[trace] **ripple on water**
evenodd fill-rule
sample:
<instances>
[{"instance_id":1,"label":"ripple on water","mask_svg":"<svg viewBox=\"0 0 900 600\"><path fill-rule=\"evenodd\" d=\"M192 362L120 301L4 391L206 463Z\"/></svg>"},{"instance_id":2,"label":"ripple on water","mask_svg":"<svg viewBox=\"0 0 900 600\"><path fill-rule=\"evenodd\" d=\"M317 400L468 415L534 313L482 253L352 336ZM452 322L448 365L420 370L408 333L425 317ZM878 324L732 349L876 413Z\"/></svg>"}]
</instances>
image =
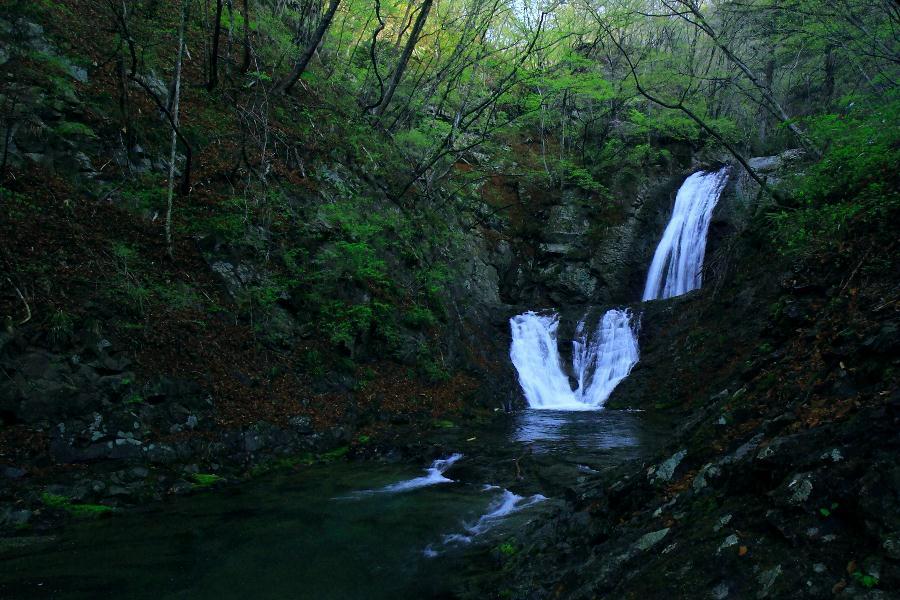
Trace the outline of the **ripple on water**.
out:
<instances>
[{"instance_id":1,"label":"ripple on water","mask_svg":"<svg viewBox=\"0 0 900 600\"><path fill-rule=\"evenodd\" d=\"M570 449L591 450L603 450L636 447L640 444L639 433L639 417L631 412L606 410L590 412L572 412L537 410L529 409L516 414L512 422L511 438L515 441L529 444L535 452L547 452Z\"/></svg>"}]
</instances>

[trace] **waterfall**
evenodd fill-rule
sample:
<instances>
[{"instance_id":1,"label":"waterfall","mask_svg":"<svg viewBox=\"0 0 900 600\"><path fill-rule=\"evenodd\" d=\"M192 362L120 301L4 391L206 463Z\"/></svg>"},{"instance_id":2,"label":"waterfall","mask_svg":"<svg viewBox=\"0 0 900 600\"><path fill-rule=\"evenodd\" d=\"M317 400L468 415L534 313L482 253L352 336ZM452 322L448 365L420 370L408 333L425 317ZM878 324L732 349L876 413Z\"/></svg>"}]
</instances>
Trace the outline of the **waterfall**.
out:
<instances>
[{"instance_id":1,"label":"waterfall","mask_svg":"<svg viewBox=\"0 0 900 600\"><path fill-rule=\"evenodd\" d=\"M584 333L581 339L573 340L573 355L579 355L576 366L576 371L579 375L581 395L588 403L598 407L605 403L615 387L628 375L639 358L639 350L636 329L632 324L632 316L629 310L611 309L604 314L590 341ZM578 326L583 331L584 320Z\"/></svg>"},{"instance_id":2,"label":"waterfall","mask_svg":"<svg viewBox=\"0 0 900 600\"><path fill-rule=\"evenodd\" d=\"M606 312L592 331L583 320L578 323L573 341L572 371L575 381L575 390L561 364L557 339L559 316L554 313L527 312L510 318L512 338L510 357L518 373L518 379L530 407L536 409L573 410L596 410L601 408L617 385L628 375L640 357L635 325L630 310L613 309ZM680 295L700 287L707 236L712 214L728 178L729 168L725 167L715 172L698 172L689 176L678 191L673 213L655 252L648 275L642 300L664 299Z\"/></svg>"},{"instance_id":3,"label":"waterfall","mask_svg":"<svg viewBox=\"0 0 900 600\"><path fill-rule=\"evenodd\" d=\"M669 222L655 252L648 274L642 300L666 299L683 294L701 287L703 262L705 253L708 230L712 214L727 180L729 168L725 167L716 172L697 172L688 177L677 193L675 205Z\"/></svg>"},{"instance_id":4,"label":"waterfall","mask_svg":"<svg viewBox=\"0 0 900 600\"><path fill-rule=\"evenodd\" d=\"M630 311L613 309L605 313L592 334L588 334L584 319L579 323L573 343L573 373L577 384L574 391L561 365L557 339L558 315L529 312L510 318L512 342L510 357L518 373L519 381L531 408L569 410L595 410L601 408L617 384L626 377L638 359L638 345Z\"/></svg>"},{"instance_id":5,"label":"waterfall","mask_svg":"<svg viewBox=\"0 0 900 600\"><path fill-rule=\"evenodd\" d=\"M568 378L562 371L557 343L557 330L560 318L555 314L541 315L531 311L511 318L512 343L510 351L510 357L518 373L520 384L531 407L553 409L571 409L576 403Z\"/></svg>"}]
</instances>

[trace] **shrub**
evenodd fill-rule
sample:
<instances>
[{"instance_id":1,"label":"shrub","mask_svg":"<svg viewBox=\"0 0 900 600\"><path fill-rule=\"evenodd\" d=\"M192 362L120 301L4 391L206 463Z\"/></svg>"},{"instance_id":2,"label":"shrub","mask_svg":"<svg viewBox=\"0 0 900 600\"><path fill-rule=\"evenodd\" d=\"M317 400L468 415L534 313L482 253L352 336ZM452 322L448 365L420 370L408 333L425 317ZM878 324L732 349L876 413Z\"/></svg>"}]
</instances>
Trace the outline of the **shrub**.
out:
<instances>
[{"instance_id":1,"label":"shrub","mask_svg":"<svg viewBox=\"0 0 900 600\"><path fill-rule=\"evenodd\" d=\"M72 316L62 310L58 310L50 316L50 325L48 334L52 343L61 343L66 341L72 336L74 328L74 322Z\"/></svg>"},{"instance_id":2,"label":"shrub","mask_svg":"<svg viewBox=\"0 0 900 600\"><path fill-rule=\"evenodd\" d=\"M844 113L823 115L807 120L810 134L825 150L821 159L808 167L806 172L791 179L785 187L791 190L795 206L790 210L781 210L772 215L775 241L780 251L787 255L805 255L835 248L844 240L852 238L854 229L872 227L879 229L892 228L891 215L900 209L900 196L896 166L900 161L900 146L895 125L900 117L900 99L895 91L891 97L879 101L863 98L845 99L846 107Z\"/></svg>"},{"instance_id":3,"label":"shrub","mask_svg":"<svg viewBox=\"0 0 900 600\"><path fill-rule=\"evenodd\" d=\"M81 123L64 121L55 128L55 133L62 137L70 137L77 136L95 138L99 136L88 126Z\"/></svg>"}]
</instances>

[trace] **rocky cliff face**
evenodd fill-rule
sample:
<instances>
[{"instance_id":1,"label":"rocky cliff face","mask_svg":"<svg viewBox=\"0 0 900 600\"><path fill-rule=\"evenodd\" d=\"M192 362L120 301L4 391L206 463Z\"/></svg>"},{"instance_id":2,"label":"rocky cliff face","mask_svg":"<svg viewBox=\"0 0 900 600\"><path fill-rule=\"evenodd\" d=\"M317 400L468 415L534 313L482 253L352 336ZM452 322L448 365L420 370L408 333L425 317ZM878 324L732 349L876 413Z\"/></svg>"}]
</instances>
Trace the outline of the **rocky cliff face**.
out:
<instances>
[{"instance_id":1,"label":"rocky cliff face","mask_svg":"<svg viewBox=\"0 0 900 600\"><path fill-rule=\"evenodd\" d=\"M841 255L789 262L771 250L767 221L744 200L755 196L741 176L727 190L717 213L719 240L708 258L719 262L702 290L676 299L646 303L643 311L640 362L612 395L607 408L641 410L647 419L670 421L672 433L657 456L569 484L566 494L569 506L538 522L511 543L521 551L503 560L503 572L487 585L511 598L656 598L662 590L677 598L893 598L900 583L900 561L896 552L900 497L894 456L899 449L900 393L895 376L899 338L896 312L889 309L898 274L878 270L862 277L839 267L841 263L858 264L878 253L872 264L883 264L891 245L876 232L863 232ZM753 161L772 178L784 173L793 154ZM523 460L523 476L540 478L541 465Z\"/></svg>"},{"instance_id":2,"label":"rocky cliff face","mask_svg":"<svg viewBox=\"0 0 900 600\"><path fill-rule=\"evenodd\" d=\"M547 203L531 217L540 222L532 229L533 239L504 235L510 224L500 219L469 242L473 251L469 280L463 285L478 288L480 323L491 333L472 346L490 348L484 359L493 365L494 383L488 393L504 406L524 406L524 399L517 388L515 371L505 358L510 344L508 318L526 310L551 309L560 312L560 351L567 362L576 324L588 314L601 315L607 308L631 306L639 316L646 311L639 303L652 255L670 217L678 189L691 172L722 168L721 156L710 159L694 158L683 171L650 175L631 190L620 192L628 199L616 203L613 217L600 210L589 191L571 188L541 198ZM732 165L730 178L713 213L707 249L705 280L717 289L735 259L735 243L761 208L759 188L737 165ZM774 181L788 174L799 154L793 150L781 156L752 158L755 170ZM650 316L640 337L650 343L658 326ZM518 196L535 204L538 195L520 191Z\"/></svg>"},{"instance_id":3,"label":"rocky cliff face","mask_svg":"<svg viewBox=\"0 0 900 600\"><path fill-rule=\"evenodd\" d=\"M547 192L542 207L531 216L535 222L529 239L513 237L504 247L503 259L493 265L499 276L499 296L509 305L541 308L586 305L628 304L640 298L647 272L657 243L670 217L678 189L690 173L701 169L720 168L724 161L705 161L696 158L681 167L676 165L667 170L652 169L639 183L611 192L612 200L596 200L590 191L569 187L560 192ZM707 251L711 258L728 238L745 229L759 207L757 186L737 165L733 165L731 178L714 212ZM778 157L752 158L754 168L774 182L785 173L798 154L793 151ZM520 192L518 196L535 200L534 191L529 195ZM504 230L500 223L498 234Z\"/></svg>"},{"instance_id":4,"label":"rocky cliff face","mask_svg":"<svg viewBox=\"0 0 900 600\"><path fill-rule=\"evenodd\" d=\"M589 191L573 188L565 189L559 195L547 194L552 202L537 213L533 240L513 240L513 248L517 255L513 265L515 276L505 278L500 294L511 304L540 307L627 302L637 288L644 254L652 254L657 227L664 228L667 208L680 182L678 175L649 178L634 194L625 194L612 200L612 206L605 206L609 201L593 200Z\"/></svg>"}]
</instances>

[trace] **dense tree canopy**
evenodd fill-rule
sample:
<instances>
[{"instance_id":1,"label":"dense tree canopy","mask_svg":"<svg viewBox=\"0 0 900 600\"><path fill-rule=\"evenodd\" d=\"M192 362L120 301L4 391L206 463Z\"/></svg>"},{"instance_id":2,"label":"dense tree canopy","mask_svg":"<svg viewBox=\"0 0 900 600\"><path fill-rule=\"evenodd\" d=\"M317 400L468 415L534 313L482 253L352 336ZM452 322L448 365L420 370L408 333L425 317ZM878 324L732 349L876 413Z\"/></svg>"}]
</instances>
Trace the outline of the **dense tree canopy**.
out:
<instances>
[{"instance_id":1,"label":"dense tree canopy","mask_svg":"<svg viewBox=\"0 0 900 600\"><path fill-rule=\"evenodd\" d=\"M284 281L260 287L255 303L274 304L282 288L301 289L312 319L335 344L350 346L373 330L395 348L396 332L378 317L391 305L444 313L437 292L445 276L457 218L469 224L509 218L529 200L514 190L574 188L596 211L616 210L651 173L677 173L726 161L736 162L772 199L773 241L786 253L807 253L846 234L848 221L874 223L898 202L896 188L900 12L891 0L216 0L72 0L48 1L15 7L15 11L63 28L69 14L89 15L103 35L81 38L72 50L85 53L95 85L91 109L106 118L104 136L115 139L133 159L147 147L166 158L166 185L151 194L127 167L109 194L141 186L138 196L164 199L152 206L163 218L169 252L177 262L174 237L201 232L240 242L265 259L279 255ZM749 157L776 154L789 149L802 149L805 159L796 180L771 183L752 169ZM389 276L395 260L415 265L416 277L399 285ZM320 206L301 198L321 185L338 190ZM365 189L349 186L335 168L338 164L365 182ZM16 121L16 96L8 94L9 120ZM538 219L517 221L525 235ZM68 83L56 76L48 83L64 91ZM348 282L364 292L341 295Z\"/></svg>"},{"instance_id":2,"label":"dense tree canopy","mask_svg":"<svg viewBox=\"0 0 900 600\"><path fill-rule=\"evenodd\" d=\"M391 135L413 164L410 181L391 190L402 195L413 182L433 182L452 175L451 165L479 146L502 147L510 135L538 136L544 169L551 178L591 177L602 182L605 170L626 155L634 162L659 160L660 139L730 148L731 152L760 154L800 145L815 155L827 149L827 141L811 138L809 119L892 102L900 58L897 6L891 2L797 0L789 2L762 0L697 2L693 0L536 2L530 0L390 1L334 0L324 3L305 0L201 4L192 16L195 26L205 28L211 36L204 53L211 90L217 83L221 53L229 80L254 113L271 109L272 102L246 97L311 90L336 98L346 108L353 99L360 114ZM142 67L164 68L170 64L153 39L140 37L159 8L151 1L138 10L110 1L108 6L135 61L151 61L151 53L163 64ZM621 145L624 139L643 136L648 143Z\"/></svg>"}]
</instances>

